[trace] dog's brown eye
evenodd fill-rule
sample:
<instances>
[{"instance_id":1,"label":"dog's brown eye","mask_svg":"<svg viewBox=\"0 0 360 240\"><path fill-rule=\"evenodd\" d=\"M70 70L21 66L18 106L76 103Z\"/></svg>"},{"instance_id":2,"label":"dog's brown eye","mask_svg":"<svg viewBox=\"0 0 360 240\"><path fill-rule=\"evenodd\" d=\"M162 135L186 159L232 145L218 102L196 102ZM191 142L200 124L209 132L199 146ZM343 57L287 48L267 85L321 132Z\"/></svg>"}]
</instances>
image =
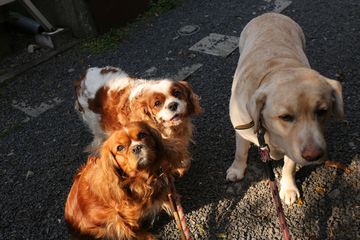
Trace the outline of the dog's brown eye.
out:
<instances>
[{"instance_id":1,"label":"dog's brown eye","mask_svg":"<svg viewBox=\"0 0 360 240\"><path fill-rule=\"evenodd\" d=\"M137 136L138 140L140 140L146 137L146 133L142 132L139 132Z\"/></svg>"},{"instance_id":2,"label":"dog's brown eye","mask_svg":"<svg viewBox=\"0 0 360 240\"><path fill-rule=\"evenodd\" d=\"M174 98L175 97L179 97L181 94L182 93L178 90L174 90L173 93Z\"/></svg>"},{"instance_id":3,"label":"dog's brown eye","mask_svg":"<svg viewBox=\"0 0 360 240\"><path fill-rule=\"evenodd\" d=\"M155 107L159 107L161 105L161 101L157 100L158 101L155 101L154 105Z\"/></svg>"},{"instance_id":4,"label":"dog's brown eye","mask_svg":"<svg viewBox=\"0 0 360 240\"><path fill-rule=\"evenodd\" d=\"M293 122L294 121L294 117L293 116L288 114L284 114L284 115L279 116L280 119L287 122Z\"/></svg>"},{"instance_id":5,"label":"dog's brown eye","mask_svg":"<svg viewBox=\"0 0 360 240\"><path fill-rule=\"evenodd\" d=\"M323 109L325 108L321 109L317 109L315 112L315 113L318 117L322 117L322 116L326 115L327 111L327 109Z\"/></svg>"},{"instance_id":6,"label":"dog's brown eye","mask_svg":"<svg viewBox=\"0 0 360 240\"><path fill-rule=\"evenodd\" d=\"M122 145L118 145L117 148L118 153L119 152L124 150L126 148Z\"/></svg>"}]
</instances>

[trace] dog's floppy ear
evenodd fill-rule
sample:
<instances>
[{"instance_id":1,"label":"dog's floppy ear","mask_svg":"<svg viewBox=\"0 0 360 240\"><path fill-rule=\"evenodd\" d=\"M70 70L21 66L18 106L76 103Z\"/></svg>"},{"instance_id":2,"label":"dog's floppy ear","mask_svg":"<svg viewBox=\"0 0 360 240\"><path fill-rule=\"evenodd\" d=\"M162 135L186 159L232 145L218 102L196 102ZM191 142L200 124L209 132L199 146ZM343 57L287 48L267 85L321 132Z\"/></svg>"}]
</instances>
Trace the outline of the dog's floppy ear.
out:
<instances>
[{"instance_id":1,"label":"dog's floppy ear","mask_svg":"<svg viewBox=\"0 0 360 240\"><path fill-rule=\"evenodd\" d=\"M130 119L130 120L135 121L141 119L145 120L148 119L152 119L150 111L149 111L145 95L142 93L131 100L130 105L131 116L134 116L134 119Z\"/></svg>"},{"instance_id":2,"label":"dog's floppy ear","mask_svg":"<svg viewBox=\"0 0 360 240\"><path fill-rule=\"evenodd\" d=\"M115 157L114 153L113 153L109 143L107 142L110 140L107 140L101 145L99 157L101 158L101 163L106 167L114 165L116 160Z\"/></svg>"},{"instance_id":3,"label":"dog's floppy ear","mask_svg":"<svg viewBox=\"0 0 360 240\"><path fill-rule=\"evenodd\" d=\"M334 80L327 78L325 78L328 84L331 86L332 90L333 106L333 112L337 119L342 119L344 116L343 100L342 93L342 87L339 81Z\"/></svg>"},{"instance_id":4,"label":"dog's floppy ear","mask_svg":"<svg viewBox=\"0 0 360 240\"><path fill-rule=\"evenodd\" d=\"M152 121L147 121L142 123L144 128L148 129L147 130L151 135L155 143L156 147L157 150L162 153L163 151L164 153L164 146L163 139L159 131L157 129L156 131L156 126L154 125Z\"/></svg>"},{"instance_id":5,"label":"dog's floppy ear","mask_svg":"<svg viewBox=\"0 0 360 240\"><path fill-rule=\"evenodd\" d=\"M200 97L196 94L195 94L190 84L185 80L182 80L178 82L186 88L189 95L190 105L189 113L190 115L194 114L198 114L203 112L203 110L200 105L200 101L199 103Z\"/></svg>"},{"instance_id":6,"label":"dog's floppy ear","mask_svg":"<svg viewBox=\"0 0 360 240\"><path fill-rule=\"evenodd\" d=\"M260 124L261 112L264 107L266 99L266 93L262 90L258 89L255 93L250 99L250 101L246 104L247 110L254 123L254 127L255 133L259 130L260 126Z\"/></svg>"},{"instance_id":7,"label":"dog's floppy ear","mask_svg":"<svg viewBox=\"0 0 360 240\"><path fill-rule=\"evenodd\" d=\"M79 99L78 99L81 94L81 85L86 76L86 72L80 75L80 78L74 81L73 80L73 84L75 95L75 109L79 111L80 112L84 112L84 110L79 101Z\"/></svg>"}]
</instances>

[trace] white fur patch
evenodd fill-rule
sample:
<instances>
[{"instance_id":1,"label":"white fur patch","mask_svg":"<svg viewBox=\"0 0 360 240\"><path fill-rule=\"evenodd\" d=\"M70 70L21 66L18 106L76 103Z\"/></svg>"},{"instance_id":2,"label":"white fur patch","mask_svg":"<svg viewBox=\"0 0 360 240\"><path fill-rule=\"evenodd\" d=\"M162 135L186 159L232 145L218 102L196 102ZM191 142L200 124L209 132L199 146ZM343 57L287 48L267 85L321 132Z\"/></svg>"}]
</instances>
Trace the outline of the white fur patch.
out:
<instances>
[{"instance_id":1,"label":"white fur patch","mask_svg":"<svg viewBox=\"0 0 360 240\"><path fill-rule=\"evenodd\" d=\"M138 81L137 79L134 87L133 87L129 96L130 101L131 100L133 99L144 91L145 87L147 87L149 83L151 83L150 79L149 81L145 80L138 79Z\"/></svg>"},{"instance_id":2,"label":"white fur patch","mask_svg":"<svg viewBox=\"0 0 360 240\"><path fill-rule=\"evenodd\" d=\"M93 146L96 146L102 143L106 136L106 134L100 125L101 117L100 115L95 113L89 109L88 100L95 97L96 93L99 89L105 85L112 89L121 89L129 85L130 79L125 72L118 68L111 67L107 67L103 68L94 67L88 69L86 73L85 77L81 83L80 89L80 93L78 97L78 102L83 110L83 112L80 112L83 120L88 126L94 135L94 139L92 143ZM111 68L107 73L101 73L102 69ZM118 70L114 72L111 69Z\"/></svg>"},{"instance_id":3,"label":"white fur patch","mask_svg":"<svg viewBox=\"0 0 360 240\"><path fill-rule=\"evenodd\" d=\"M102 68L95 67L94 68L90 68L87 72L84 80L82 84L81 88L84 89L84 94L89 98L94 98L96 93L99 89L100 88L105 85L109 87L111 89L121 89L128 86L130 78L128 76L124 71L118 68L111 68L117 70L117 72L114 72L110 71L106 73L101 73L102 70L107 68L108 67Z\"/></svg>"},{"instance_id":4,"label":"white fur patch","mask_svg":"<svg viewBox=\"0 0 360 240\"><path fill-rule=\"evenodd\" d=\"M170 89L172 82L172 81L167 79L155 80L151 80L137 79L135 83L135 85L132 90L129 97L130 100L134 99L135 97L139 95L146 90L162 93L166 95L167 95Z\"/></svg>"},{"instance_id":5,"label":"white fur patch","mask_svg":"<svg viewBox=\"0 0 360 240\"><path fill-rule=\"evenodd\" d=\"M132 147L142 144L142 142L138 141L132 141L130 147Z\"/></svg>"},{"instance_id":6,"label":"white fur patch","mask_svg":"<svg viewBox=\"0 0 360 240\"><path fill-rule=\"evenodd\" d=\"M159 120L168 121L172 119L176 114L181 114L185 113L187 104L185 101L177 99L178 98L172 97L167 97L163 107L158 113L155 117ZM174 103L172 102L176 102L178 105L176 111L171 111L169 108L169 104Z\"/></svg>"},{"instance_id":7,"label":"white fur patch","mask_svg":"<svg viewBox=\"0 0 360 240\"><path fill-rule=\"evenodd\" d=\"M82 82L81 87L84 91L84 95L85 95L89 98L94 98L95 95L98 89L104 85L106 83L107 79L103 77L103 75L99 72L103 69L101 68L94 67L87 70L85 78Z\"/></svg>"},{"instance_id":8,"label":"white fur patch","mask_svg":"<svg viewBox=\"0 0 360 240\"><path fill-rule=\"evenodd\" d=\"M163 80L158 80L154 82L155 83L151 85L150 89L157 92L160 92L166 95L168 94L171 87L173 83L174 82L168 79L161 79Z\"/></svg>"},{"instance_id":9,"label":"white fur patch","mask_svg":"<svg viewBox=\"0 0 360 240\"><path fill-rule=\"evenodd\" d=\"M88 69L84 79L81 83L81 92L79 97L78 95L78 101L82 107L88 107L88 99L91 99L95 97L97 91L102 87L106 85L111 89L123 89L129 85L130 79L125 72L118 68L111 68L117 70L117 72L112 72L110 71L106 73L101 73L102 70L108 67L102 68L94 67Z\"/></svg>"},{"instance_id":10,"label":"white fur patch","mask_svg":"<svg viewBox=\"0 0 360 240\"><path fill-rule=\"evenodd\" d=\"M128 87L131 80L126 73L122 71L123 72L113 74L109 73L106 75L111 75L113 76L108 76L105 78L110 78L106 83L105 85L109 87L110 90L120 90L125 88Z\"/></svg>"}]
</instances>

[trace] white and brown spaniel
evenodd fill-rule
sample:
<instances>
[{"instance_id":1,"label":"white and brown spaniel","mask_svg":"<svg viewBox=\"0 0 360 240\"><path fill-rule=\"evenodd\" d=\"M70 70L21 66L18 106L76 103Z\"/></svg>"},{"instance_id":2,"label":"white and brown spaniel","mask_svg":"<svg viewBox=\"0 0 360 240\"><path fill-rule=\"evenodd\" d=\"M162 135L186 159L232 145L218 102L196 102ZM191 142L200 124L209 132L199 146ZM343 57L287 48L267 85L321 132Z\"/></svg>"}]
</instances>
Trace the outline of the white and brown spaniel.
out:
<instances>
[{"instance_id":1,"label":"white and brown spaniel","mask_svg":"<svg viewBox=\"0 0 360 240\"><path fill-rule=\"evenodd\" d=\"M75 107L81 115L83 120L87 124L94 135L94 137L91 147L95 148L99 146L110 133L129 122L145 120L151 120L156 128L160 131L163 137L180 139L183 144L184 151L186 151L191 140L193 128L190 117L203 111L199 103L199 97L193 91L190 85L184 81L176 81L167 79L155 80L151 80L137 79L129 76L119 68L109 67L99 68L95 67L87 70L85 74L80 80L75 82L75 87L77 96L75 104ZM190 159L184 159L184 171L188 168L190 163Z\"/></svg>"}]
</instances>

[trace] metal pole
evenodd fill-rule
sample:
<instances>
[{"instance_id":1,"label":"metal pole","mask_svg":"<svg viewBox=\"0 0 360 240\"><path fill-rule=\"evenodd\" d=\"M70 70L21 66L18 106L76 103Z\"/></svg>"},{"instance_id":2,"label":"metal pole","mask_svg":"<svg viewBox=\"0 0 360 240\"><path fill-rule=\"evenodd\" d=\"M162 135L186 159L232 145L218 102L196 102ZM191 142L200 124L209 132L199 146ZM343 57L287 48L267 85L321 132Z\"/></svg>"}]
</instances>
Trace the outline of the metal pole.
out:
<instances>
[{"instance_id":1,"label":"metal pole","mask_svg":"<svg viewBox=\"0 0 360 240\"><path fill-rule=\"evenodd\" d=\"M53 26L50 23L41 13L30 0L20 0L25 7L29 12L36 20L40 22L44 29L49 32L49 31L53 31L55 30Z\"/></svg>"}]
</instances>

